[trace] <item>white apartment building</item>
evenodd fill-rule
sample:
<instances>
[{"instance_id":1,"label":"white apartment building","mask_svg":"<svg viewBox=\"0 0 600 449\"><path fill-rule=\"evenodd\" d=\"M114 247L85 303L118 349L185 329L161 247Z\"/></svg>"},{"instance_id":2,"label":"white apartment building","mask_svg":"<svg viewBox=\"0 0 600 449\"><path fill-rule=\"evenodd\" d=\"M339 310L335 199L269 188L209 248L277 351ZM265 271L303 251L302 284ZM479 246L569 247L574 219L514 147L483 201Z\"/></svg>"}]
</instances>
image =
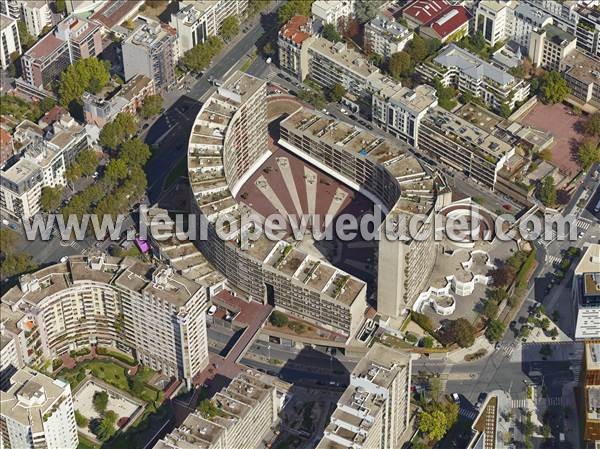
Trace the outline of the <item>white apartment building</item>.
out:
<instances>
[{"instance_id":1,"label":"white apartment building","mask_svg":"<svg viewBox=\"0 0 600 449\"><path fill-rule=\"evenodd\" d=\"M223 20L228 17L233 16L237 17L240 22L245 15L248 5L248 0L231 1L229 0L189 1L179 1L180 10L171 15L171 25L177 32L177 43L180 56L198 44L203 43L206 39L219 33Z\"/></svg>"},{"instance_id":2,"label":"white apartment building","mask_svg":"<svg viewBox=\"0 0 600 449\"><path fill-rule=\"evenodd\" d=\"M2 431L2 446L7 448L20 449L46 448L51 449L76 449L79 443L70 386L67 382L52 379L45 375L30 369L26 368L18 371L11 377L11 385L8 391L0 391L0 400L2 404L0 411L0 427Z\"/></svg>"},{"instance_id":3,"label":"white apartment building","mask_svg":"<svg viewBox=\"0 0 600 449\"><path fill-rule=\"evenodd\" d=\"M40 201L42 187L55 187L66 183L64 176L65 168L65 162L63 152L55 145L50 142L41 140L31 142L25 150L23 157L3 172L0 188L0 205L5 213L17 220L27 220L40 211Z\"/></svg>"},{"instance_id":4,"label":"white apartment building","mask_svg":"<svg viewBox=\"0 0 600 449\"><path fill-rule=\"evenodd\" d=\"M208 300L207 286L194 282L174 273L171 268L146 264L130 259L113 258L102 255L72 256L68 262L50 266L20 278L19 285L12 288L1 298L2 305L23 316L13 321L22 329L27 323L27 330L34 335L34 330L40 335L36 341L27 342L27 353L31 350L40 361L52 359L76 349L92 345L114 348L132 356L141 363L166 375L182 379L190 386L193 378L208 365L208 355L205 316Z\"/></svg>"},{"instance_id":5,"label":"white apartment building","mask_svg":"<svg viewBox=\"0 0 600 449\"><path fill-rule=\"evenodd\" d=\"M383 16L378 16L366 24L364 30L365 48L372 52L377 53L383 56L387 59L393 54L402 51L406 45L413 37L413 32L393 20Z\"/></svg>"},{"instance_id":6,"label":"white apartment building","mask_svg":"<svg viewBox=\"0 0 600 449\"><path fill-rule=\"evenodd\" d=\"M16 20L0 13L0 69L5 70L11 62L11 55L14 53L21 55L21 47L17 24Z\"/></svg>"},{"instance_id":7,"label":"white apartment building","mask_svg":"<svg viewBox=\"0 0 600 449\"><path fill-rule=\"evenodd\" d=\"M553 25L549 25L542 28L531 31L528 54L530 59L535 66L541 67L547 70L560 71L562 67L562 61L576 49L576 37L570 34Z\"/></svg>"},{"instance_id":8,"label":"white apartment building","mask_svg":"<svg viewBox=\"0 0 600 449\"><path fill-rule=\"evenodd\" d=\"M444 86L454 86L461 92L468 92L475 96L480 98L488 105L495 109L499 108L502 103L506 103L513 110L515 103L525 100L529 94L529 84L522 79L512 76L507 72L485 61L455 44L449 44L430 62L420 64L416 70L426 81L430 82L437 78L441 81Z\"/></svg>"},{"instance_id":9,"label":"white apartment building","mask_svg":"<svg viewBox=\"0 0 600 449\"><path fill-rule=\"evenodd\" d=\"M176 36L162 26L158 21L148 20L131 34L122 44L122 51L125 80L129 82L136 74L142 74L153 80L157 90L165 89L173 85L175 81L175 74L174 70L177 52Z\"/></svg>"},{"instance_id":10,"label":"white apartment building","mask_svg":"<svg viewBox=\"0 0 600 449\"><path fill-rule=\"evenodd\" d=\"M349 385L337 402L337 407L331 416L330 422L325 429L323 436L316 449L337 449L341 448L366 449L395 449L401 446L401 438L409 428L410 415L411 375L412 362L409 354L398 352L380 344L376 343L352 371Z\"/></svg>"},{"instance_id":11,"label":"white apartment building","mask_svg":"<svg viewBox=\"0 0 600 449\"><path fill-rule=\"evenodd\" d=\"M438 103L435 89L428 85L419 85L412 89L394 83L390 83L372 96L372 121L380 127L401 140L413 146L418 148L418 131L421 120L431 108L435 107Z\"/></svg>"},{"instance_id":12,"label":"white apartment building","mask_svg":"<svg viewBox=\"0 0 600 449\"><path fill-rule=\"evenodd\" d=\"M41 34L43 29L47 26L52 26L52 12L46 0L19 0L22 12L22 17L30 34L37 36Z\"/></svg>"},{"instance_id":13,"label":"white apartment building","mask_svg":"<svg viewBox=\"0 0 600 449\"><path fill-rule=\"evenodd\" d=\"M353 16L355 11L355 0L317 0L312 4L311 11L313 18L320 20L324 24L331 24L337 27L340 21L341 20L347 17Z\"/></svg>"},{"instance_id":14,"label":"white apartment building","mask_svg":"<svg viewBox=\"0 0 600 449\"><path fill-rule=\"evenodd\" d=\"M156 443L153 449L188 449L192 447L196 449L245 449L259 447L263 437L277 421L279 409L276 394L276 389L273 385L271 378L249 369L236 376L228 386L219 392L210 400L219 412L216 416L203 415L199 412L192 412L179 427Z\"/></svg>"},{"instance_id":15,"label":"white apartment building","mask_svg":"<svg viewBox=\"0 0 600 449\"><path fill-rule=\"evenodd\" d=\"M585 251L582 258L575 269L573 274L572 291L573 305L575 313L576 319L575 340L596 340L600 339L600 244L591 244Z\"/></svg>"}]
</instances>

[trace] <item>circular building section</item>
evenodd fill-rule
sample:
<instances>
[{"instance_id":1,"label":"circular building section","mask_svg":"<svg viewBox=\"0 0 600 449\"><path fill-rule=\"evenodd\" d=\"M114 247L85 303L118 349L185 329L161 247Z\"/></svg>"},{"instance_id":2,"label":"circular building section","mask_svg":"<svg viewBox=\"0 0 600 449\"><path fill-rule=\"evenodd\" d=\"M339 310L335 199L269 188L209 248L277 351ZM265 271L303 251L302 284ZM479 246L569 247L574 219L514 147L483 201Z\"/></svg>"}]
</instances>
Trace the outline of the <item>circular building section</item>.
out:
<instances>
[{"instance_id":1,"label":"circular building section","mask_svg":"<svg viewBox=\"0 0 600 449\"><path fill-rule=\"evenodd\" d=\"M383 138L308 108L293 97L285 95L268 95L267 82L237 71L221 85L205 102L197 116L189 139L188 168L198 229L207 231L196 243L204 255L226 277L231 286L254 300L268 303L302 319L350 337L359 330L367 307L367 281L381 286L382 279L375 274L383 263L388 267L384 300L378 290L378 309L382 304L393 312L383 314L396 316L416 298L436 261L433 237L423 240L405 240L353 241L343 245L334 240L318 239L330 228L323 224L322 218L348 213L361 218L376 207L381 210L383 224L377 227L377 233L383 232L384 227L397 225L399 215L433 217L436 196L436 183L408 151ZM256 238L257 226L244 219L251 215L263 219L274 214L282 216L287 223L280 239ZM303 215L309 217L303 232L294 233L293 222L301 223ZM360 257L361 248L371 247L374 251ZM339 248L346 248L349 252L340 254Z\"/></svg>"}]
</instances>

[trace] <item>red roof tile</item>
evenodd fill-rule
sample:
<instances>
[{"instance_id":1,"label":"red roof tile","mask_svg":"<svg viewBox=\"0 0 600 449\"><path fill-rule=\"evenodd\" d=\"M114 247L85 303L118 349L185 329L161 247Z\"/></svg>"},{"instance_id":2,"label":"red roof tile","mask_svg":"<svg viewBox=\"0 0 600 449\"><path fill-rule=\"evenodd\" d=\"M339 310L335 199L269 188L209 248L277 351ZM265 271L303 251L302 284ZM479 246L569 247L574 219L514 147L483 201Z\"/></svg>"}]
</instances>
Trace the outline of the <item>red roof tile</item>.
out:
<instances>
[{"instance_id":1,"label":"red roof tile","mask_svg":"<svg viewBox=\"0 0 600 449\"><path fill-rule=\"evenodd\" d=\"M40 40L31 48L26 52L27 55L36 58L45 58L51 53L59 47L65 43L59 39L52 33L49 33Z\"/></svg>"},{"instance_id":2,"label":"red roof tile","mask_svg":"<svg viewBox=\"0 0 600 449\"><path fill-rule=\"evenodd\" d=\"M289 20L281 29L281 33L284 37L288 39L292 39L296 44L300 44L310 36L310 34L302 30L303 28L307 26L309 22L308 18L304 16L296 15Z\"/></svg>"},{"instance_id":3,"label":"red roof tile","mask_svg":"<svg viewBox=\"0 0 600 449\"><path fill-rule=\"evenodd\" d=\"M452 5L446 0L417 0L403 10L403 16L409 16L412 20L422 24L426 24L436 19L450 9Z\"/></svg>"},{"instance_id":4,"label":"red roof tile","mask_svg":"<svg viewBox=\"0 0 600 449\"><path fill-rule=\"evenodd\" d=\"M96 20L104 25L105 27L110 28L118 24L129 14L138 7L138 2L126 0L114 0L108 3L103 7L91 16L91 19Z\"/></svg>"},{"instance_id":5,"label":"red roof tile","mask_svg":"<svg viewBox=\"0 0 600 449\"><path fill-rule=\"evenodd\" d=\"M461 6L455 6L435 20L426 25L430 27L443 39L452 34L459 28L469 21L469 15L466 9Z\"/></svg>"}]
</instances>

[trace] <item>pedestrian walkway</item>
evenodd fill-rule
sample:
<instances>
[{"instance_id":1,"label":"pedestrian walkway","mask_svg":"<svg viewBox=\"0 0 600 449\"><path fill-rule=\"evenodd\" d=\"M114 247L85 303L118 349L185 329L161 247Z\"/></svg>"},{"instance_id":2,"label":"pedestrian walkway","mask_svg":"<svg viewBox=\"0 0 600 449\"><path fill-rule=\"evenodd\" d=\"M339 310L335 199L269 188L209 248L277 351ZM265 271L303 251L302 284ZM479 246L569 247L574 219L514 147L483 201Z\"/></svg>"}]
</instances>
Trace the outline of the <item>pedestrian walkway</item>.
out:
<instances>
[{"instance_id":1,"label":"pedestrian walkway","mask_svg":"<svg viewBox=\"0 0 600 449\"><path fill-rule=\"evenodd\" d=\"M531 400L527 399L513 399L512 402L512 409L521 408L525 409L531 404Z\"/></svg>"},{"instance_id":2,"label":"pedestrian walkway","mask_svg":"<svg viewBox=\"0 0 600 449\"><path fill-rule=\"evenodd\" d=\"M580 217L576 222L576 227L577 227L579 231L586 231L591 227L593 223L588 219L582 218Z\"/></svg>"},{"instance_id":3,"label":"pedestrian walkway","mask_svg":"<svg viewBox=\"0 0 600 449\"><path fill-rule=\"evenodd\" d=\"M472 421L477 417L479 413L476 409L472 409L468 410L461 408L459 412L460 415Z\"/></svg>"},{"instance_id":4,"label":"pedestrian walkway","mask_svg":"<svg viewBox=\"0 0 600 449\"><path fill-rule=\"evenodd\" d=\"M508 357L510 357L513 353L518 343L514 342L510 344L502 344L495 350L500 351L503 353Z\"/></svg>"}]
</instances>

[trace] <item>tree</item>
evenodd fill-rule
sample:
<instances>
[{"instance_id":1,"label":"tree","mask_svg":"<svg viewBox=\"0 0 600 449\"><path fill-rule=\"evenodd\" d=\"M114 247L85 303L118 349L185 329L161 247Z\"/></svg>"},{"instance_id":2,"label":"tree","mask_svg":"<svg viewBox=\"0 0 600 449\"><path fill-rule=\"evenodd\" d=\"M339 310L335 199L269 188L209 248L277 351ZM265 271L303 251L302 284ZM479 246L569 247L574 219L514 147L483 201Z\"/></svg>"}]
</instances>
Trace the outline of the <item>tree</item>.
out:
<instances>
[{"instance_id":1,"label":"tree","mask_svg":"<svg viewBox=\"0 0 600 449\"><path fill-rule=\"evenodd\" d=\"M136 396L140 396L144 389L144 384L142 380L137 375L135 376L129 376L127 380L131 393Z\"/></svg>"},{"instance_id":2,"label":"tree","mask_svg":"<svg viewBox=\"0 0 600 449\"><path fill-rule=\"evenodd\" d=\"M434 82L437 94L439 106L449 111L453 109L456 105L456 95L454 89L450 87L445 87L437 78Z\"/></svg>"},{"instance_id":3,"label":"tree","mask_svg":"<svg viewBox=\"0 0 600 449\"><path fill-rule=\"evenodd\" d=\"M541 83L541 94L543 102L550 104L561 103L570 93L570 89L561 74L555 71L551 71L546 73L543 77Z\"/></svg>"},{"instance_id":4,"label":"tree","mask_svg":"<svg viewBox=\"0 0 600 449\"><path fill-rule=\"evenodd\" d=\"M83 428L87 427L89 421L79 410L75 410L74 415L75 413L75 418L77 426Z\"/></svg>"},{"instance_id":5,"label":"tree","mask_svg":"<svg viewBox=\"0 0 600 449\"><path fill-rule=\"evenodd\" d=\"M289 320L288 319L287 315L279 311L276 310L271 313L269 320L271 324L277 327L283 327L287 325Z\"/></svg>"},{"instance_id":6,"label":"tree","mask_svg":"<svg viewBox=\"0 0 600 449\"><path fill-rule=\"evenodd\" d=\"M451 320L447 323L443 333L445 340L450 343L454 342L464 348L472 346L475 338L475 330L471 323L463 317L456 320Z\"/></svg>"},{"instance_id":7,"label":"tree","mask_svg":"<svg viewBox=\"0 0 600 449\"><path fill-rule=\"evenodd\" d=\"M275 51L271 43L272 42L267 42L263 47L263 54L268 57L275 55Z\"/></svg>"},{"instance_id":8,"label":"tree","mask_svg":"<svg viewBox=\"0 0 600 449\"><path fill-rule=\"evenodd\" d=\"M229 16L224 19L221 26L220 34L222 38L226 41L228 41L237 35L240 29L239 24L239 19L235 16Z\"/></svg>"},{"instance_id":9,"label":"tree","mask_svg":"<svg viewBox=\"0 0 600 449\"><path fill-rule=\"evenodd\" d=\"M428 56L429 52L429 48L427 43L424 38L417 34L415 34L413 38L407 46L407 52L410 56L412 60L415 64L420 62L424 60Z\"/></svg>"},{"instance_id":10,"label":"tree","mask_svg":"<svg viewBox=\"0 0 600 449\"><path fill-rule=\"evenodd\" d=\"M213 402L209 399L205 399L197 404L197 409L201 416L209 420L218 415L219 414L219 410Z\"/></svg>"},{"instance_id":11,"label":"tree","mask_svg":"<svg viewBox=\"0 0 600 449\"><path fill-rule=\"evenodd\" d=\"M81 102L81 97L86 90L94 94L98 93L110 80L110 74L107 65L102 61L95 57L90 58L81 59L68 66L66 70L61 73L58 91L61 104L66 107L70 106L72 102Z\"/></svg>"},{"instance_id":12,"label":"tree","mask_svg":"<svg viewBox=\"0 0 600 449\"><path fill-rule=\"evenodd\" d=\"M311 15L311 8L313 1L311 0L289 0L280 7L278 11L278 19L280 24L283 24L289 21L293 16L298 15L307 16L307 17Z\"/></svg>"},{"instance_id":13,"label":"tree","mask_svg":"<svg viewBox=\"0 0 600 449\"><path fill-rule=\"evenodd\" d=\"M55 188L46 186L41 189L40 204L41 208L44 212L48 213L58 208L60 204L62 195L62 189L60 186L54 187Z\"/></svg>"},{"instance_id":14,"label":"tree","mask_svg":"<svg viewBox=\"0 0 600 449\"><path fill-rule=\"evenodd\" d=\"M56 10L59 13L64 13L66 10L65 0L56 0L55 4Z\"/></svg>"},{"instance_id":15,"label":"tree","mask_svg":"<svg viewBox=\"0 0 600 449\"><path fill-rule=\"evenodd\" d=\"M0 279L5 280L11 276L33 270L37 266L31 261L31 256L24 254L16 249L16 243L20 236L12 230L1 226L0 231Z\"/></svg>"},{"instance_id":16,"label":"tree","mask_svg":"<svg viewBox=\"0 0 600 449\"><path fill-rule=\"evenodd\" d=\"M432 348L434 345L434 339L430 336L424 336L422 340L422 344L424 348Z\"/></svg>"},{"instance_id":17,"label":"tree","mask_svg":"<svg viewBox=\"0 0 600 449\"><path fill-rule=\"evenodd\" d=\"M149 95L144 98L142 106L140 110L141 115L146 119L157 115L160 113L163 106L163 96L156 94L154 95Z\"/></svg>"},{"instance_id":18,"label":"tree","mask_svg":"<svg viewBox=\"0 0 600 449\"><path fill-rule=\"evenodd\" d=\"M340 84L335 84L331 90L330 93L330 98L332 102L339 102L346 94L346 89Z\"/></svg>"},{"instance_id":19,"label":"tree","mask_svg":"<svg viewBox=\"0 0 600 449\"><path fill-rule=\"evenodd\" d=\"M402 52L398 52L391 55L389 63L389 70L390 74L393 78L398 80L402 77L408 76L412 70L412 63L411 56L407 52L403 51Z\"/></svg>"},{"instance_id":20,"label":"tree","mask_svg":"<svg viewBox=\"0 0 600 449\"><path fill-rule=\"evenodd\" d=\"M425 443L421 440L417 440L419 441L414 442L411 444L410 449L430 449L430 446Z\"/></svg>"},{"instance_id":21,"label":"tree","mask_svg":"<svg viewBox=\"0 0 600 449\"><path fill-rule=\"evenodd\" d=\"M554 179L552 176L548 176L543 179L542 184L540 191L540 199L545 206L552 206L556 204L557 200L557 196L556 187L554 183Z\"/></svg>"},{"instance_id":22,"label":"tree","mask_svg":"<svg viewBox=\"0 0 600 449\"><path fill-rule=\"evenodd\" d=\"M336 28L333 24L326 24L323 28L322 35L324 38L332 42L336 43L342 41L342 37L339 33Z\"/></svg>"},{"instance_id":23,"label":"tree","mask_svg":"<svg viewBox=\"0 0 600 449\"><path fill-rule=\"evenodd\" d=\"M37 40L34 36L30 34L25 23L25 22L18 20L17 25L18 33L23 53L35 44Z\"/></svg>"},{"instance_id":24,"label":"tree","mask_svg":"<svg viewBox=\"0 0 600 449\"><path fill-rule=\"evenodd\" d=\"M544 149L538 153L539 158L544 161L551 161L552 159L552 150L550 149Z\"/></svg>"},{"instance_id":25,"label":"tree","mask_svg":"<svg viewBox=\"0 0 600 449\"><path fill-rule=\"evenodd\" d=\"M104 178L111 185L126 178L128 173L128 169L127 164L123 159L115 159L110 161L106 167Z\"/></svg>"},{"instance_id":26,"label":"tree","mask_svg":"<svg viewBox=\"0 0 600 449\"><path fill-rule=\"evenodd\" d=\"M93 404L94 408L99 414L103 414L106 410L108 402L108 393L104 391L98 391L94 393L93 400Z\"/></svg>"},{"instance_id":27,"label":"tree","mask_svg":"<svg viewBox=\"0 0 600 449\"><path fill-rule=\"evenodd\" d=\"M210 63L212 59L221 49L223 45L223 42L219 36L212 36L202 43L185 52L181 60L181 64L187 71L199 72L205 69Z\"/></svg>"},{"instance_id":28,"label":"tree","mask_svg":"<svg viewBox=\"0 0 600 449\"><path fill-rule=\"evenodd\" d=\"M486 329L485 334L486 338L491 342L496 342L501 340L503 335L505 331L505 326L502 322L498 320L492 319L489 323Z\"/></svg>"},{"instance_id":29,"label":"tree","mask_svg":"<svg viewBox=\"0 0 600 449\"><path fill-rule=\"evenodd\" d=\"M355 15L358 22L362 24L367 22L374 18L378 14L379 8L384 2L384 0L356 0L355 5Z\"/></svg>"},{"instance_id":30,"label":"tree","mask_svg":"<svg viewBox=\"0 0 600 449\"><path fill-rule=\"evenodd\" d=\"M118 417L114 411L110 410L109 409L103 417L100 423L96 429L96 435L100 441L106 441L112 437L116 430L115 425Z\"/></svg>"},{"instance_id":31,"label":"tree","mask_svg":"<svg viewBox=\"0 0 600 449\"><path fill-rule=\"evenodd\" d=\"M68 183L72 184L78 180L82 175L82 171L80 165L75 162L65 169L65 178Z\"/></svg>"},{"instance_id":32,"label":"tree","mask_svg":"<svg viewBox=\"0 0 600 449\"><path fill-rule=\"evenodd\" d=\"M81 151L76 157L75 161L78 165L80 169L81 175L86 176L91 176L95 172L98 165L99 159L98 155L93 149L89 148Z\"/></svg>"},{"instance_id":33,"label":"tree","mask_svg":"<svg viewBox=\"0 0 600 449\"><path fill-rule=\"evenodd\" d=\"M499 307L498 303L492 300L489 299L485 302L483 310L483 315L489 319L494 319L496 316L498 312Z\"/></svg>"},{"instance_id":34,"label":"tree","mask_svg":"<svg viewBox=\"0 0 600 449\"><path fill-rule=\"evenodd\" d=\"M137 131L137 124L134 117L130 114L124 113L119 113L112 122L106 124L101 131L99 137L99 144L102 146L112 150L116 149L119 144L127 139Z\"/></svg>"},{"instance_id":35,"label":"tree","mask_svg":"<svg viewBox=\"0 0 600 449\"><path fill-rule=\"evenodd\" d=\"M500 115L504 118L508 118L511 114L511 109L509 105L505 102L501 103L499 110Z\"/></svg>"},{"instance_id":36,"label":"tree","mask_svg":"<svg viewBox=\"0 0 600 449\"><path fill-rule=\"evenodd\" d=\"M584 140L580 145L577 152L579 163L583 170L587 170L594 164L600 161L600 147L596 144L590 140Z\"/></svg>"},{"instance_id":37,"label":"tree","mask_svg":"<svg viewBox=\"0 0 600 449\"><path fill-rule=\"evenodd\" d=\"M431 396L434 401L438 401L441 394L443 390L443 386L441 381L439 377L430 377L428 381L429 387L429 391L431 392Z\"/></svg>"},{"instance_id":38,"label":"tree","mask_svg":"<svg viewBox=\"0 0 600 449\"><path fill-rule=\"evenodd\" d=\"M489 275L492 279L492 287L504 287L508 285L512 280L514 278L515 272L514 268L508 265L502 265L495 268L490 271Z\"/></svg>"},{"instance_id":39,"label":"tree","mask_svg":"<svg viewBox=\"0 0 600 449\"><path fill-rule=\"evenodd\" d=\"M596 112L590 116L586 122L585 127L585 133L591 136L596 136L600 135L600 113Z\"/></svg>"},{"instance_id":40,"label":"tree","mask_svg":"<svg viewBox=\"0 0 600 449\"><path fill-rule=\"evenodd\" d=\"M119 151L119 159L123 160L129 167L136 166L143 167L150 157L151 153L149 146L136 137L122 144Z\"/></svg>"},{"instance_id":41,"label":"tree","mask_svg":"<svg viewBox=\"0 0 600 449\"><path fill-rule=\"evenodd\" d=\"M430 412L423 411L420 415L419 426L419 430L425 434L430 440L437 441L443 438L447 431L447 416L440 410L434 410Z\"/></svg>"}]
</instances>

